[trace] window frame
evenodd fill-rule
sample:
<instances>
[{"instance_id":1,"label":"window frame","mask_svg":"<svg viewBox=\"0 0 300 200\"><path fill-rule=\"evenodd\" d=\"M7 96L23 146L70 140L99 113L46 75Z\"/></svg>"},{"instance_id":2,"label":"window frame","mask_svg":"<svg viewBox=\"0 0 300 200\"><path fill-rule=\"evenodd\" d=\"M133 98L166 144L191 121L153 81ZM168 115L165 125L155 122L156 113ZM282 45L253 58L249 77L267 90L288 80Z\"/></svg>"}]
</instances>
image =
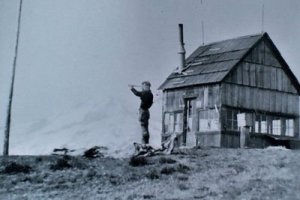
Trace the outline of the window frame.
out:
<instances>
[{"instance_id":1,"label":"window frame","mask_svg":"<svg viewBox=\"0 0 300 200\"><path fill-rule=\"evenodd\" d=\"M220 119L218 113L216 113L215 109L206 109L208 110L199 109L197 112L198 116L197 125L197 132L209 132L220 131ZM207 126L203 129L200 128L202 127L201 124L202 124L201 121L204 121L204 124L210 125L208 126ZM215 120L219 123L215 126L212 126L214 120ZM205 118L201 118L201 114L205 114L202 116ZM216 127L218 128L213 128ZM205 122L206 120L206 124Z\"/></svg>"},{"instance_id":2,"label":"window frame","mask_svg":"<svg viewBox=\"0 0 300 200\"><path fill-rule=\"evenodd\" d=\"M295 135L295 118L283 116L267 114L263 113L255 113L254 115L253 122L254 128L253 132L255 133L264 134L268 134L276 136L283 136L294 137ZM266 120L266 124L265 131L262 131L263 127L262 122Z\"/></svg>"},{"instance_id":3,"label":"window frame","mask_svg":"<svg viewBox=\"0 0 300 200\"><path fill-rule=\"evenodd\" d=\"M164 112L164 120L163 127L164 133L168 134L169 133L182 133L183 131L183 111L176 111L172 112ZM180 131L178 131L177 132L176 127L178 124L180 128ZM181 114L181 120L177 121L177 117L180 116ZM167 114L169 116L168 119L166 118ZM166 123L167 122L169 123Z\"/></svg>"},{"instance_id":4,"label":"window frame","mask_svg":"<svg viewBox=\"0 0 300 200\"><path fill-rule=\"evenodd\" d=\"M292 137L296 136L295 135L295 131L294 133L295 129L295 120L292 118L286 118L285 121L285 129L284 133L285 131L285 136ZM292 126L290 123L288 122L292 122Z\"/></svg>"},{"instance_id":5,"label":"window frame","mask_svg":"<svg viewBox=\"0 0 300 200\"><path fill-rule=\"evenodd\" d=\"M225 122L226 130L235 131L239 131L239 129L237 121L237 114L241 112L240 111L235 109L226 109L226 120ZM230 111L230 115L229 113Z\"/></svg>"},{"instance_id":6,"label":"window frame","mask_svg":"<svg viewBox=\"0 0 300 200\"><path fill-rule=\"evenodd\" d=\"M283 126L282 122L282 118L277 116L274 116L272 119L272 135L279 136L282 134L282 128Z\"/></svg>"}]
</instances>

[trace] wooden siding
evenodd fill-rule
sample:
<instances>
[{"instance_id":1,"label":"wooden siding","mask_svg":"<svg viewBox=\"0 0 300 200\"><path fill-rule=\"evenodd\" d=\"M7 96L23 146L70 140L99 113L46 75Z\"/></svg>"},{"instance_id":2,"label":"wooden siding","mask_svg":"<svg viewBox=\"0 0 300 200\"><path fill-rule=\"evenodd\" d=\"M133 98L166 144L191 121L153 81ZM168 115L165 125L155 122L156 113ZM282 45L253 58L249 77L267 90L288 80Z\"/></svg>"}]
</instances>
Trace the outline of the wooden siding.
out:
<instances>
[{"instance_id":1,"label":"wooden siding","mask_svg":"<svg viewBox=\"0 0 300 200\"><path fill-rule=\"evenodd\" d=\"M241 85L245 85L249 86L281 91L284 92L297 94L297 91L295 87L292 83L288 76L281 65L272 52L272 51L267 43L263 41L258 45L256 46L240 64L236 66L234 70L229 74L225 80L225 82L234 83Z\"/></svg>"},{"instance_id":2,"label":"wooden siding","mask_svg":"<svg viewBox=\"0 0 300 200\"><path fill-rule=\"evenodd\" d=\"M207 85L209 86L204 86L192 88L185 88L177 90L165 90L163 96L163 110L162 137L163 142L171 133L165 130L164 125L165 127L164 116L167 113L184 113L185 103L187 99L191 100L192 110L192 127L189 134L194 134L195 138L195 144L209 146L220 146L220 135L213 134L211 135L199 135L199 115L200 111L215 111L216 106L219 108L221 104L220 93L220 85ZM182 139L185 137L179 136L177 141L181 146L185 141ZM185 133L183 129L182 133L175 133L182 135ZM212 132L210 131L206 134L211 134ZM187 116L183 115L183 119ZM187 126L183 123L183 127ZM214 132L219 132L217 131L214 130Z\"/></svg>"},{"instance_id":3,"label":"wooden siding","mask_svg":"<svg viewBox=\"0 0 300 200\"><path fill-rule=\"evenodd\" d=\"M221 99L222 105L225 105L238 108L243 108L257 111L277 113L278 114L285 114L297 116L299 115L299 98L296 89L280 64L272 52L268 44L263 41L258 45L257 45L241 63L228 75L221 87Z\"/></svg>"},{"instance_id":4,"label":"wooden siding","mask_svg":"<svg viewBox=\"0 0 300 200\"><path fill-rule=\"evenodd\" d=\"M261 64L280 68L281 66L281 65L274 55L271 49L270 48L271 45L267 43L264 41L262 41L252 50L244 60L244 61L252 63Z\"/></svg>"},{"instance_id":5,"label":"wooden siding","mask_svg":"<svg viewBox=\"0 0 300 200\"><path fill-rule=\"evenodd\" d=\"M168 90L164 91L163 106L163 112L172 112L182 110L184 109L184 99L187 98L194 98L196 102L196 108L203 109L210 108L214 108L216 104L219 107L221 103L220 100L220 89L219 85L212 85L210 86L205 86L190 88L174 90Z\"/></svg>"},{"instance_id":6,"label":"wooden siding","mask_svg":"<svg viewBox=\"0 0 300 200\"><path fill-rule=\"evenodd\" d=\"M239 85L243 85L267 89L280 91L290 93L297 94L296 88L294 87L289 78L286 74L282 68L280 68L245 62L241 62L232 73L228 75L224 82L230 83L234 83Z\"/></svg>"},{"instance_id":7,"label":"wooden siding","mask_svg":"<svg viewBox=\"0 0 300 200\"><path fill-rule=\"evenodd\" d=\"M221 87L221 94L222 104L233 107L250 109L269 112L286 114L295 115L295 116L299 114L299 96L296 94L282 92L275 90L270 90L261 88L257 88L248 86L238 85L230 83L223 83Z\"/></svg>"},{"instance_id":8,"label":"wooden siding","mask_svg":"<svg viewBox=\"0 0 300 200\"><path fill-rule=\"evenodd\" d=\"M240 133L235 131L222 131L221 134L221 146L227 148L239 148L240 146Z\"/></svg>"},{"instance_id":9,"label":"wooden siding","mask_svg":"<svg viewBox=\"0 0 300 200\"><path fill-rule=\"evenodd\" d=\"M207 133L198 133L196 134L197 140L197 146L204 147L220 147L221 145L221 136L220 132L211 132Z\"/></svg>"}]
</instances>

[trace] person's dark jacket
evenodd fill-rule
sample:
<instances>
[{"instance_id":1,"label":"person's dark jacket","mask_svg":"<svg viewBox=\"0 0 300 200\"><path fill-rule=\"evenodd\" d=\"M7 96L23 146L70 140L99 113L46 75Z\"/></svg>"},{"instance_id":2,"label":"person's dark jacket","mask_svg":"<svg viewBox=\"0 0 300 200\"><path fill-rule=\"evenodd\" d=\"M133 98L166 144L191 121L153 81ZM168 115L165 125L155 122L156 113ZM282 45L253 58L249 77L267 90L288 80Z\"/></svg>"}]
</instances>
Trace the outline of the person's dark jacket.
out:
<instances>
[{"instance_id":1,"label":"person's dark jacket","mask_svg":"<svg viewBox=\"0 0 300 200\"><path fill-rule=\"evenodd\" d=\"M152 90L142 91L138 91L134 88L131 89L131 90L135 95L140 97L141 99L141 103L140 108L144 109L144 110L148 109L152 106L153 102L153 95L151 91Z\"/></svg>"}]
</instances>

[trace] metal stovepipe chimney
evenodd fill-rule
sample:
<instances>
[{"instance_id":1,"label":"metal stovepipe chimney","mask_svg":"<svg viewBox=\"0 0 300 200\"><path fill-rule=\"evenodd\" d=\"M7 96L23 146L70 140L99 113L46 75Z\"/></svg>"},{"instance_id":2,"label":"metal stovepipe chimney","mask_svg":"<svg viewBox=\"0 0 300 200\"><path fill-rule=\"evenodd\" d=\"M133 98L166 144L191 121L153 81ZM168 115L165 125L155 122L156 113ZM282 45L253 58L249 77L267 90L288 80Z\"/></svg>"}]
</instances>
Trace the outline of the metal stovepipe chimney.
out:
<instances>
[{"instance_id":1,"label":"metal stovepipe chimney","mask_svg":"<svg viewBox=\"0 0 300 200\"><path fill-rule=\"evenodd\" d=\"M180 56L180 71L182 71L185 67L185 54L186 52L184 46L183 28L183 24L179 24L179 37L180 45L180 49L178 53Z\"/></svg>"}]
</instances>

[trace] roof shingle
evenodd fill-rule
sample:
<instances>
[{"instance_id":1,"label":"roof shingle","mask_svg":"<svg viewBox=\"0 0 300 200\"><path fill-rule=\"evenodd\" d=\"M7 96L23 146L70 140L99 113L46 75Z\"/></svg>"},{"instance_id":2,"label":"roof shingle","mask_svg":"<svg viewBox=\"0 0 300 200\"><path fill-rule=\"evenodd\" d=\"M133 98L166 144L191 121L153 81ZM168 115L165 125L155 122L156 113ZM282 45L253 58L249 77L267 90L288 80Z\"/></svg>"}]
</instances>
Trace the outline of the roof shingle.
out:
<instances>
[{"instance_id":1,"label":"roof shingle","mask_svg":"<svg viewBox=\"0 0 300 200\"><path fill-rule=\"evenodd\" d=\"M232 39L212 43L198 47L186 60L187 65L185 69L180 73L173 72L167 79L158 89L169 89L189 86L194 85L198 85L205 84L214 83L222 81L225 77L231 70L247 53L263 36L263 34L253 35L240 37Z\"/></svg>"}]
</instances>

